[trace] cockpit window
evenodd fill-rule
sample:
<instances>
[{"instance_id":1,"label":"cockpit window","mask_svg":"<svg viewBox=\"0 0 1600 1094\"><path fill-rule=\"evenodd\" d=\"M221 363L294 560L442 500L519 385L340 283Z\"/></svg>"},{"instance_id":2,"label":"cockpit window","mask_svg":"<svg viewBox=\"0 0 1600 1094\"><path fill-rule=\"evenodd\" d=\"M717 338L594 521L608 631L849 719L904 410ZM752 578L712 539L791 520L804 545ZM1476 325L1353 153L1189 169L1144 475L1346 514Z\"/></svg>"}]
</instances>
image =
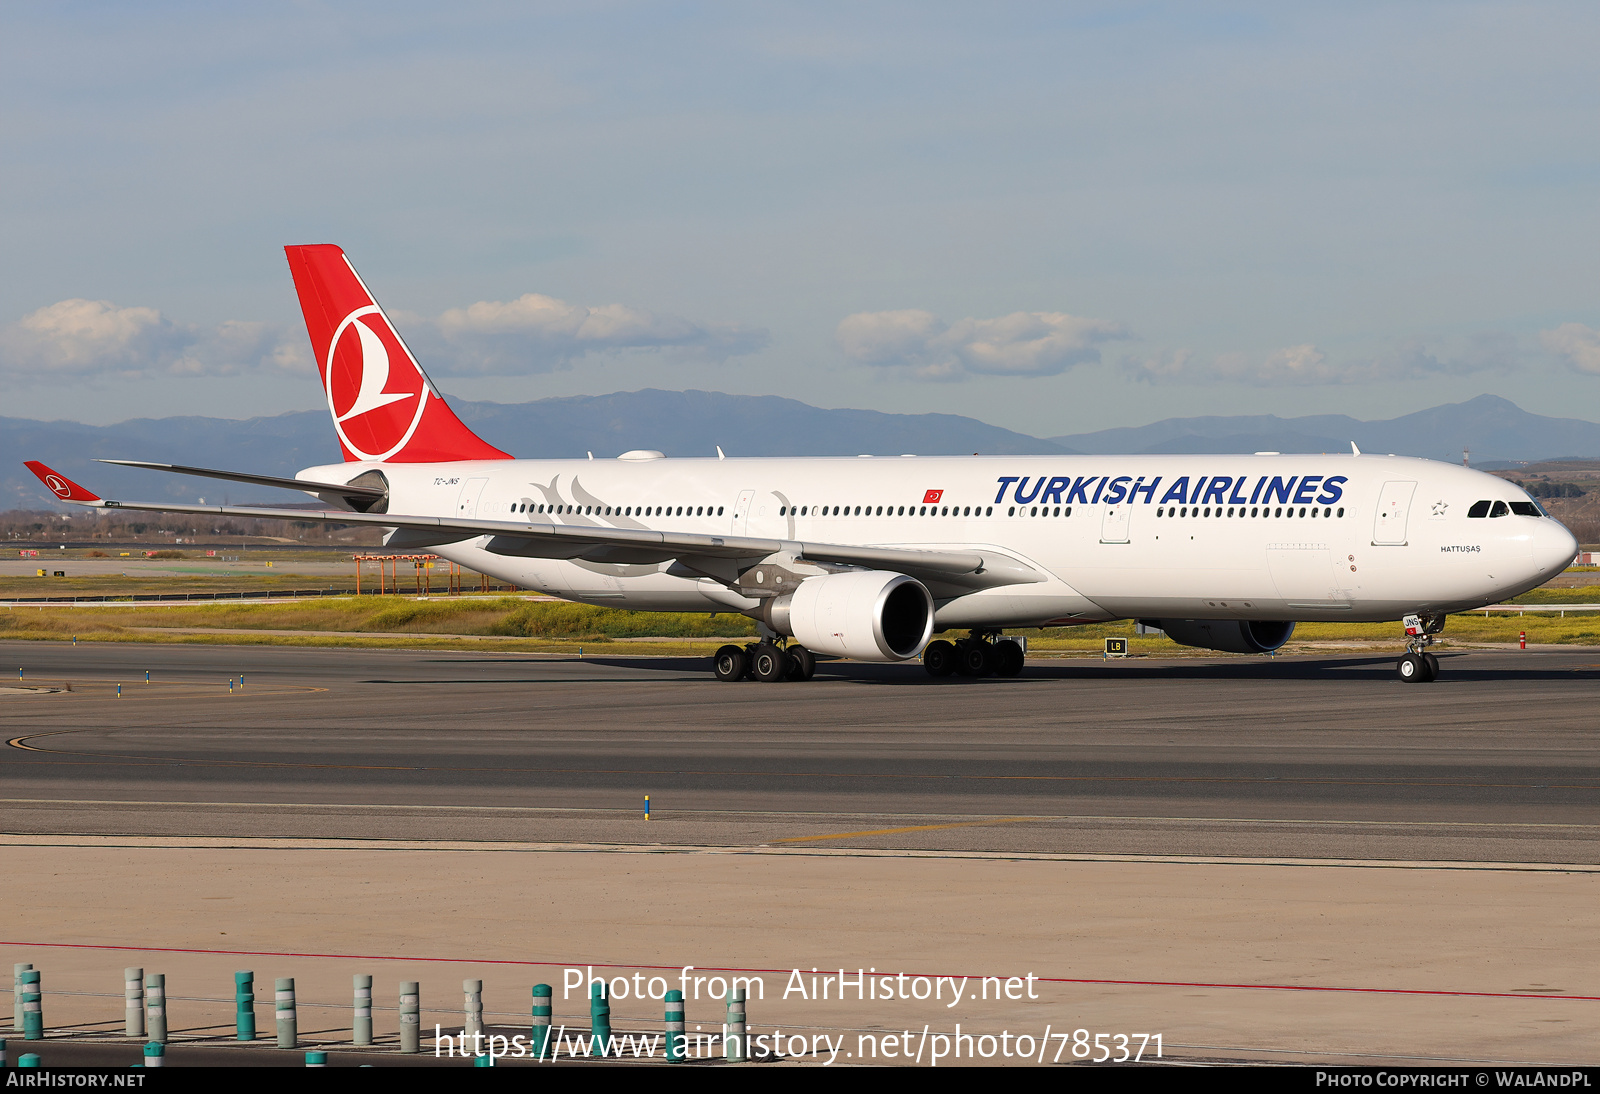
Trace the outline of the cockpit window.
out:
<instances>
[{"instance_id":1,"label":"cockpit window","mask_svg":"<svg viewBox=\"0 0 1600 1094\"><path fill-rule=\"evenodd\" d=\"M1521 502L1512 501L1510 504L1511 511L1517 515L1538 517L1542 515L1537 505L1533 501Z\"/></svg>"},{"instance_id":2,"label":"cockpit window","mask_svg":"<svg viewBox=\"0 0 1600 1094\"><path fill-rule=\"evenodd\" d=\"M1481 500L1474 503L1470 508L1467 514L1469 518L1482 518L1487 517L1492 503L1488 500Z\"/></svg>"},{"instance_id":3,"label":"cockpit window","mask_svg":"<svg viewBox=\"0 0 1600 1094\"><path fill-rule=\"evenodd\" d=\"M1494 503L1489 515L1493 518L1503 517L1510 514L1510 508L1506 502L1497 500Z\"/></svg>"}]
</instances>

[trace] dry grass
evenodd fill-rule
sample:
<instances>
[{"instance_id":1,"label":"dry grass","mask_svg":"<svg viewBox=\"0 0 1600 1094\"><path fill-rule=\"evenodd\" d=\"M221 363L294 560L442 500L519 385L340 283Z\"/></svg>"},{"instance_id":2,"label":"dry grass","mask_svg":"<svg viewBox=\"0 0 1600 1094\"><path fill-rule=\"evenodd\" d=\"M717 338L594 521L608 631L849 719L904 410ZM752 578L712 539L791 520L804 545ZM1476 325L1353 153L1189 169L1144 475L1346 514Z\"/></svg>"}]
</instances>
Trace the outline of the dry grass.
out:
<instances>
[{"instance_id":1,"label":"dry grass","mask_svg":"<svg viewBox=\"0 0 1600 1094\"><path fill-rule=\"evenodd\" d=\"M725 636L754 636L752 621L735 614L643 613L556 602L532 602L510 597L474 597L421 601L399 597L333 599L283 604L189 604L126 608L17 608L0 612L0 638L59 641L71 638L99 641L398 647L489 644L496 648L560 653L586 646L609 645L613 653L710 653ZM1525 613L1461 614L1450 618L1443 639L1447 643L1514 643L1524 630L1531 644L1600 644L1600 613L1572 613L1562 617L1558 608ZM1018 631L1029 638L1031 649L1044 653L1098 652L1106 636L1129 637L1135 653L1149 655L1197 653L1160 635L1135 636L1130 622L1091 626ZM1397 650L1403 642L1399 624L1305 623L1297 627L1291 649L1331 642L1358 642ZM231 634L218 631L288 631L292 634Z\"/></svg>"}]
</instances>

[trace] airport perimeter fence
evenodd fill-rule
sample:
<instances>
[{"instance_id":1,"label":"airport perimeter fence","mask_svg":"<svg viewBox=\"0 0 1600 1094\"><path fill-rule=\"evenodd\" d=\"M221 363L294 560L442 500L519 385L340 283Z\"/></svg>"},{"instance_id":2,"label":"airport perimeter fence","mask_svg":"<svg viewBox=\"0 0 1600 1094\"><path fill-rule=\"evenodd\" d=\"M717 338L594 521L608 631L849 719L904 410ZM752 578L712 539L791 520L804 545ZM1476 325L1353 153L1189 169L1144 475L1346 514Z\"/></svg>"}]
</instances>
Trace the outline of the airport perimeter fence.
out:
<instances>
[{"instance_id":1,"label":"airport perimeter fence","mask_svg":"<svg viewBox=\"0 0 1600 1094\"><path fill-rule=\"evenodd\" d=\"M110 1019L50 1028L42 972L29 963L14 964L11 1047L30 1050L9 1061L7 1038L0 1038L0 1067L52 1066L50 1046L123 1045L129 1049L128 1066L165 1066L168 1047L305 1051L305 1067L328 1066L328 1052L440 1057L492 1067L501 1062L702 1062L741 1063L780 1059L764 1038L753 1036L747 1023L747 990L719 977L726 989L691 1032L687 1027L683 992L675 989L647 995L663 1007L661 1022L626 1029L614 1028L611 1009L617 982L594 977L587 984L588 1015L555 1015L553 987L543 983L531 986L531 1009L526 1016L484 1011L482 979L465 979L460 1011L423 1011L421 982L399 981L395 1006L374 1006L372 975L354 974L350 1003L313 1002L299 998L293 976L274 979L272 996L259 1002L271 1015L269 1030L257 1032L255 972L235 972L232 996L171 995L164 975L133 966L124 970L122 992L62 991L54 995L121 1000L122 1030L113 1032ZM173 1030L170 1011L173 1002L203 1004L214 1010L232 1003L235 1026L197 1024L189 1014ZM300 1036L300 1009L349 1009L349 1037L334 1037L319 1014L315 1038ZM375 1032L374 1010L395 1016L394 1034ZM451 1017L426 1030L423 1015ZM236 1062L247 1067L252 1061L241 1053Z\"/></svg>"}]
</instances>

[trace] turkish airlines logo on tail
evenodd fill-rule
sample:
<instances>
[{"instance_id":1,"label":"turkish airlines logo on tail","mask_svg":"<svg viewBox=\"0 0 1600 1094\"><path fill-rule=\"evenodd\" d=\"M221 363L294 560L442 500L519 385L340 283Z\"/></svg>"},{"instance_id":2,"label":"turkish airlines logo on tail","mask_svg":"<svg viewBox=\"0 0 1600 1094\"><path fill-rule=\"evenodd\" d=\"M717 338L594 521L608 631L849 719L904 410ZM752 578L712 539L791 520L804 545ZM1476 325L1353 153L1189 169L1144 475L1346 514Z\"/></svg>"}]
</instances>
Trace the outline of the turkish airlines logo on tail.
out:
<instances>
[{"instance_id":1,"label":"turkish airlines logo on tail","mask_svg":"<svg viewBox=\"0 0 1600 1094\"><path fill-rule=\"evenodd\" d=\"M941 490L926 490L923 500L923 504L935 504L941 501L943 491Z\"/></svg>"},{"instance_id":2,"label":"turkish airlines logo on tail","mask_svg":"<svg viewBox=\"0 0 1600 1094\"><path fill-rule=\"evenodd\" d=\"M54 474L46 474L43 480L52 491L63 498L70 498L72 494L72 487L58 476Z\"/></svg>"},{"instance_id":3,"label":"turkish airlines logo on tail","mask_svg":"<svg viewBox=\"0 0 1600 1094\"><path fill-rule=\"evenodd\" d=\"M359 460L381 461L402 450L417 428L428 403L429 385L378 305L368 305L348 313L333 333L323 371L330 410L341 442Z\"/></svg>"}]
</instances>

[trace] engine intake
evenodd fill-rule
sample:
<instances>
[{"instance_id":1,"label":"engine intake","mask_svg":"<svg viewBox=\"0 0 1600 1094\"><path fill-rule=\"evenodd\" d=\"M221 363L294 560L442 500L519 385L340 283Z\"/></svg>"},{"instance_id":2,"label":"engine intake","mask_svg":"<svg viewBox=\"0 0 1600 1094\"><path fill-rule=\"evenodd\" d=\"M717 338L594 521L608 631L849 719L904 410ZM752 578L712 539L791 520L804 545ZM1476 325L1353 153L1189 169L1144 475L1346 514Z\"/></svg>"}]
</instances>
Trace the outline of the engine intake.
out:
<instances>
[{"instance_id":1,"label":"engine intake","mask_svg":"<svg viewBox=\"0 0 1600 1094\"><path fill-rule=\"evenodd\" d=\"M1285 644L1294 632L1295 622L1261 621L1163 619L1159 620L1140 620L1144 625L1158 628L1174 641L1187 646L1234 653L1259 654L1272 652Z\"/></svg>"},{"instance_id":2,"label":"engine intake","mask_svg":"<svg viewBox=\"0 0 1600 1094\"><path fill-rule=\"evenodd\" d=\"M873 662L903 661L919 656L932 634L934 606L931 594L921 583L905 575L882 571L848 571L803 579L795 591L766 605L762 617L778 631L789 633L811 651Z\"/></svg>"}]
</instances>

